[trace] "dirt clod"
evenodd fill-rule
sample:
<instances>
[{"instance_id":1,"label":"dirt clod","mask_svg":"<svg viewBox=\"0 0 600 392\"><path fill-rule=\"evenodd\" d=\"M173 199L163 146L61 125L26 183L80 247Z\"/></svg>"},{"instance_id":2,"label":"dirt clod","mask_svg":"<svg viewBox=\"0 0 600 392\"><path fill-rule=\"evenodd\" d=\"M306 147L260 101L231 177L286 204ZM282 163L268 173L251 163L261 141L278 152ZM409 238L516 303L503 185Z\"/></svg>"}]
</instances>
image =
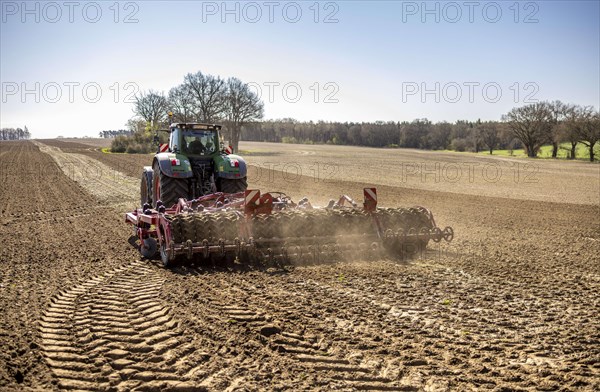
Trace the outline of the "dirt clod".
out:
<instances>
[{"instance_id":1,"label":"dirt clod","mask_svg":"<svg viewBox=\"0 0 600 392\"><path fill-rule=\"evenodd\" d=\"M281 329L278 327L274 325L266 325L260 328L260 334L267 337L277 334L281 332Z\"/></svg>"}]
</instances>

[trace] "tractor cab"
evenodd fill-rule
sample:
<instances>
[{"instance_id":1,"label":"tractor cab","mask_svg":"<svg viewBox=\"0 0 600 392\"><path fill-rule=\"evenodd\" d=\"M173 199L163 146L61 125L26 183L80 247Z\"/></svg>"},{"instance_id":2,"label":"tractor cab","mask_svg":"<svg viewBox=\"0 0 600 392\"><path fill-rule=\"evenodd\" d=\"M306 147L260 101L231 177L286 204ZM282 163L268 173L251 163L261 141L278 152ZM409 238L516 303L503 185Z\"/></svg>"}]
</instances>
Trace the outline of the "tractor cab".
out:
<instances>
[{"instance_id":1,"label":"tractor cab","mask_svg":"<svg viewBox=\"0 0 600 392\"><path fill-rule=\"evenodd\" d=\"M218 141L217 132L210 130L199 131L193 130L191 131L182 131L181 135L182 137L182 142L181 144L183 153L189 156L207 155L211 155L216 152L215 137Z\"/></svg>"},{"instance_id":2,"label":"tractor cab","mask_svg":"<svg viewBox=\"0 0 600 392\"><path fill-rule=\"evenodd\" d=\"M235 194L244 191L247 187L247 172L246 163L242 157L233 154L230 148L225 148L220 136L221 125L198 123L174 123L164 132L169 132L169 144L158 144L158 150L153 160L152 167L144 167L141 197L142 204L150 204L156 207L159 201L167 206L171 206L181 198L190 200L218 192Z\"/></svg>"}]
</instances>

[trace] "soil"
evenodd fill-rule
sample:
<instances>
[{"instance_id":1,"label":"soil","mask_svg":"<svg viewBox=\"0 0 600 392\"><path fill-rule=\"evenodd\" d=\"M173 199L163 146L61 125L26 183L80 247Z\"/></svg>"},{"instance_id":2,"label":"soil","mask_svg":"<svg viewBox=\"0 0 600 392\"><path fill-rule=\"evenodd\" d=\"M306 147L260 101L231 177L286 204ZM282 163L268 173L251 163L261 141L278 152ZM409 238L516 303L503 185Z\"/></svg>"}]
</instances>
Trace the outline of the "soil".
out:
<instances>
[{"instance_id":1,"label":"soil","mask_svg":"<svg viewBox=\"0 0 600 392\"><path fill-rule=\"evenodd\" d=\"M396 150L375 166L362 165L374 150L329 146L293 146L294 154L261 144L243 145L256 176L248 179L250 188L284 191L297 200L304 196L321 205L345 192L360 201L363 187L375 183L382 206L424 205L432 211L439 226L453 226L456 238L449 244L430 244L428 251L408 260L328 260L267 270L237 267L226 270L183 262L168 270L157 262L144 260L127 242L132 229L124 223L123 213L137 204L141 166L151 164L151 155L104 154L88 144L63 141L0 142L0 239L0 389L5 390L334 390L391 390L600 391L600 204L599 165L536 160L538 181L525 184L474 177L473 183L442 181L436 183L401 181L395 172L400 162L461 162L453 155ZM317 162L335 161L353 170L326 177L310 172L310 156ZM303 172L291 172L296 162ZM278 161L287 168L265 164Z\"/></svg>"}]
</instances>

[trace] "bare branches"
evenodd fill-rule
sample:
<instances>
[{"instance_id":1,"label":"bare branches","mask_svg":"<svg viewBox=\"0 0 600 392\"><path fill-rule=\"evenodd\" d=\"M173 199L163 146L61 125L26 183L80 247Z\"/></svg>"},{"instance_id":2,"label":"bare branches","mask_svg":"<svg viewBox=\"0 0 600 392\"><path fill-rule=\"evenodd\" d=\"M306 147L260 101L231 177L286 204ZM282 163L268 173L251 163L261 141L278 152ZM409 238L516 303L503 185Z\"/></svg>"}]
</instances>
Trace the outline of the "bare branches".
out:
<instances>
[{"instance_id":1,"label":"bare branches","mask_svg":"<svg viewBox=\"0 0 600 392\"><path fill-rule=\"evenodd\" d=\"M483 122L476 125L479 130L479 136L482 142L486 147L489 151L491 156L493 154L493 150L497 148L500 143L501 139L500 134L499 124L495 122Z\"/></svg>"},{"instance_id":2,"label":"bare branches","mask_svg":"<svg viewBox=\"0 0 600 392\"><path fill-rule=\"evenodd\" d=\"M582 143L589 148L590 161L594 161L594 148L597 143L600 142L600 115L598 111L594 111L594 108L590 106L576 106L574 109L574 113L573 120L571 124L581 143Z\"/></svg>"},{"instance_id":3,"label":"bare branches","mask_svg":"<svg viewBox=\"0 0 600 392\"><path fill-rule=\"evenodd\" d=\"M163 94L150 90L149 92L140 94L136 96L136 100L134 108L134 113L141 118L146 121L149 126L152 130L158 129L167 117L167 110L168 106L167 101Z\"/></svg>"},{"instance_id":4,"label":"bare branches","mask_svg":"<svg viewBox=\"0 0 600 392\"><path fill-rule=\"evenodd\" d=\"M264 102L246 83L235 77L225 79L198 71L185 76L182 84L171 89L167 97L151 90L137 96L134 111L137 116L155 129L163 124L168 110L173 111L173 120L177 122L192 122L223 123L225 133L236 151L243 128L245 140L297 141L308 143L323 143L416 148L427 149L448 149L479 152L484 146L491 155L495 149L508 149L512 151L520 142L529 157L536 157L543 145L552 144L552 157L556 158L563 142L571 143L569 158L574 159L579 142L589 148L590 159L594 161L594 148L600 143L600 114L592 107L583 107L564 103L557 100L550 102L545 101L514 108L502 117L502 122L493 121L477 122L459 120L452 124L444 122L434 124L426 119L418 119L411 122L331 123L321 121L301 123L290 119L257 122L264 117Z\"/></svg>"},{"instance_id":5,"label":"bare branches","mask_svg":"<svg viewBox=\"0 0 600 392\"><path fill-rule=\"evenodd\" d=\"M503 118L513 133L525 147L530 157L535 157L539 148L546 143L552 143L553 147L552 156L556 158L560 142L567 141L571 143L571 149L570 158L574 160L577 144L581 143L588 147L590 160L594 161L594 147L600 140L600 116L594 107L565 104L560 101L542 102L513 109Z\"/></svg>"},{"instance_id":6,"label":"bare branches","mask_svg":"<svg viewBox=\"0 0 600 392\"><path fill-rule=\"evenodd\" d=\"M196 111L196 116L200 121L210 123L218 122L222 117L225 110L226 90L225 81L218 76L206 75L199 71L194 74L188 73L184 79L184 84L188 89L193 98Z\"/></svg>"},{"instance_id":7,"label":"bare branches","mask_svg":"<svg viewBox=\"0 0 600 392\"><path fill-rule=\"evenodd\" d=\"M504 118L515 137L519 139L527 151L528 157L536 157L541 146L550 140L552 114L550 109L550 105L546 102L540 102L512 109Z\"/></svg>"},{"instance_id":8,"label":"bare branches","mask_svg":"<svg viewBox=\"0 0 600 392\"><path fill-rule=\"evenodd\" d=\"M197 121L210 123L225 122L230 136L230 141L236 151L240 139L241 129L244 125L263 117L264 105L256 93L251 90L247 84L236 78L230 78L225 81L219 77L198 72L187 74L184 78L184 82L179 86L172 88L169 92L167 103L169 109L173 112L174 120L178 122L188 122Z\"/></svg>"},{"instance_id":9,"label":"bare branches","mask_svg":"<svg viewBox=\"0 0 600 392\"><path fill-rule=\"evenodd\" d=\"M241 127L249 122L257 120L263 117L264 113L264 105L256 93L250 90L247 84L236 78L231 78L227 79L224 107L227 121L231 135L230 140L235 152L237 151L241 132Z\"/></svg>"},{"instance_id":10,"label":"bare branches","mask_svg":"<svg viewBox=\"0 0 600 392\"><path fill-rule=\"evenodd\" d=\"M173 114L173 120L176 122L191 122L196 121L196 109L195 100L189 85L185 84L182 84L171 89L168 95L168 108Z\"/></svg>"},{"instance_id":11,"label":"bare branches","mask_svg":"<svg viewBox=\"0 0 600 392\"><path fill-rule=\"evenodd\" d=\"M4 128L0 129L0 140L18 140L29 139L31 135L26 125L24 129L20 128Z\"/></svg>"}]
</instances>

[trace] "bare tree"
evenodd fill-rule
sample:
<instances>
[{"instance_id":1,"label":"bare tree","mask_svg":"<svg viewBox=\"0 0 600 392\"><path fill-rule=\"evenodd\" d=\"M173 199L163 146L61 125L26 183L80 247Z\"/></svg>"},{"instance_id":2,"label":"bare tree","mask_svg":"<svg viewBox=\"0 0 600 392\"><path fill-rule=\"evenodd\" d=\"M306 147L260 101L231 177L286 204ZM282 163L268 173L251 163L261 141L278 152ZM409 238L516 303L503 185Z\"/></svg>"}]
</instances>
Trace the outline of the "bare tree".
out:
<instances>
[{"instance_id":1,"label":"bare tree","mask_svg":"<svg viewBox=\"0 0 600 392\"><path fill-rule=\"evenodd\" d=\"M562 131L563 127L563 124L566 119L569 109L569 105L565 104L558 100L556 100L547 104L550 116L549 140L553 147L552 154L552 158L557 158L559 146L562 138L564 136Z\"/></svg>"},{"instance_id":2,"label":"bare tree","mask_svg":"<svg viewBox=\"0 0 600 392\"><path fill-rule=\"evenodd\" d=\"M479 135L483 144L484 144L489 151L492 156L494 148L495 150L499 144L501 139L500 137L498 124L495 122L488 121L486 122L481 122L476 126L479 130Z\"/></svg>"},{"instance_id":3,"label":"bare tree","mask_svg":"<svg viewBox=\"0 0 600 392\"><path fill-rule=\"evenodd\" d=\"M482 141L481 131L480 128L471 123L469 126L469 135L468 140L473 149L475 153L479 153L481 147ZM478 120L478 123L480 123L480 120Z\"/></svg>"},{"instance_id":4,"label":"bare tree","mask_svg":"<svg viewBox=\"0 0 600 392\"><path fill-rule=\"evenodd\" d=\"M0 131L0 140L21 140L30 138L30 134L26 126L25 129L17 128L2 128Z\"/></svg>"},{"instance_id":5,"label":"bare tree","mask_svg":"<svg viewBox=\"0 0 600 392\"><path fill-rule=\"evenodd\" d=\"M187 74L184 79L184 83L187 87L192 95L196 111L197 118L202 121L209 123L217 122L221 119L225 109L226 89L225 81L219 77L210 75L206 75L199 71L194 74Z\"/></svg>"},{"instance_id":6,"label":"bare tree","mask_svg":"<svg viewBox=\"0 0 600 392\"><path fill-rule=\"evenodd\" d=\"M134 113L147 122L152 130L158 129L166 118L168 106L165 96L161 93L150 90L149 92L141 94L135 97L136 101L134 105Z\"/></svg>"},{"instance_id":7,"label":"bare tree","mask_svg":"<svg viewBox=\"0 0 600 392\"><path fill-rule=\"evenodd\" d=\"M549 140L549 136L551 129L551 114L548 103L544 102L540 102L512 109L510 112L503 116L504 119L516 138L519 139L526 149L528 157L536 157L540 147Z\"/></svg>"},{"instance_id":8,"label":"bare tree","mask_svg":"<svg viewBox=\"0 0 600 392\"><path fill-rule=\"evenodd\" d=\"M560 136L560 140L570 142L570 150L569 159L576 159L576 147L580 140L579 133L577 130L578 125L577 121L578 117L578 106L574 105L566 105L564 116L565 116L564 120L559 129Z\"/></svg>"},{"instance_id":9,"label":"bare tree","mask_svg":"<svg viewBox=\"0 0 600 392\"><path fill-rule=\"evenodd\" d=\"M600 140L600 113L590 106L579 106L575 108L575 118L572 126L581 142L588 147L590 160L592 163L594 160L594 147Z\"/></svg>"},{"instance_id":10,"label":"bare tree","mask_svg":"<svg viewBox=\"0 0 600 392\"><path fill-rule=\"evenodd\" d=\"M264 105L256 93L253 92L248 86L239 79L232 77L227 80L226 87L226 97L225 104L227 124L229 129L231 143L234 151L238 151L238 149L242 126L248 123L262 118L264 114Z\"/></svg>"},{"instance_id":11,"label":"bare tree","mask_svg":"<svg viewBox=\"0 0 600 392\"><path fill-rule=\"evenodd\" d=\"M169 109L173 114L173 120L177 122L191 122L195 121L194 102L195 104L194 96L190 90L190 86L186 84L182 84L171 89L168 95L168 105Z\"/></svg>"}]
</instances>

